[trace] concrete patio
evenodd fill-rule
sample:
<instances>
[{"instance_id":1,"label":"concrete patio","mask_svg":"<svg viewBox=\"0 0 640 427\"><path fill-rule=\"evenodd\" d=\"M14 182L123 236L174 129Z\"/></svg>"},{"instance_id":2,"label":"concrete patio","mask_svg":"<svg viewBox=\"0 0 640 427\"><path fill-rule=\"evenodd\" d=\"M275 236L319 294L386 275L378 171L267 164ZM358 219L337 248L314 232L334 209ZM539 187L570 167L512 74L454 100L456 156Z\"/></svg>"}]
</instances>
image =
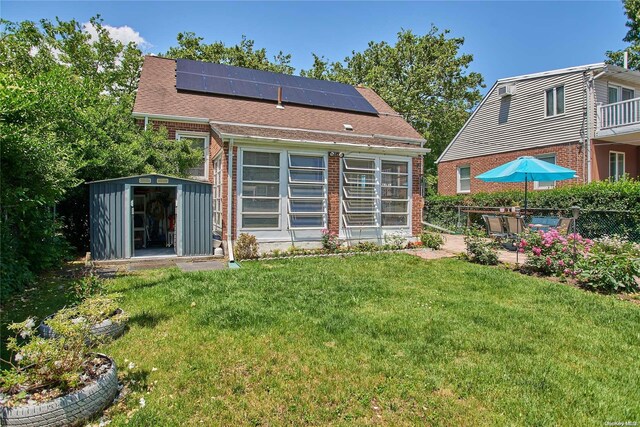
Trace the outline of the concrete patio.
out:
<instances>
[{"instance_id":1,"label":"concrete patio","mask_svg":"<svg viewBox=\"0 0 640 427\"><path fill-rule=\"evenodd\" d=\"M430 260L450 257L454 257L466 252L466 248L463 235L443 234L442 235L445 240L444 245L439 250L423 249L415 252L416 255L424 259ZM514 251L509 251L504 249L498 250L498 257L501 262L510 264L523 263L526 259L526 254L518 254Z\"/></svg>"}]
</instances>

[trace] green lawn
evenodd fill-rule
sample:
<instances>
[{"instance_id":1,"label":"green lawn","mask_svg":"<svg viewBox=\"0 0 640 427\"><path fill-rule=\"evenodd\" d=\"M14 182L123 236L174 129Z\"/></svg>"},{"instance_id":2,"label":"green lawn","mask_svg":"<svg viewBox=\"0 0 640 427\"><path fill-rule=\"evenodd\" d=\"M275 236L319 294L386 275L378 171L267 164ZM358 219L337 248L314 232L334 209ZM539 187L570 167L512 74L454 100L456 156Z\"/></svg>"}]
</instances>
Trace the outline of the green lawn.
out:
<instances>
[{"instance_id":1,"label":"green lawn","mask_svg":"<svg viewBox=\"0 0 640 427\"><path fill-rule=\"evenodd\" d=\"M113 425L231 425L368 424L407 425L602 425L606 422L640 421L640 307L632 303L525 276L503 269L473 265L456 259L428 261L402 254L251 262L245 262L242 269L201 273L181 273L176 269L144 272L114 280L110 287L124 295L123 306L132 316L128 333L102 351L114 356L122 373L135 380L125 408L112 409ZM126 367L131 361L137 366L130 372ZM141 396L147 405L139 407Z\"/></svg>"}]
</instances>

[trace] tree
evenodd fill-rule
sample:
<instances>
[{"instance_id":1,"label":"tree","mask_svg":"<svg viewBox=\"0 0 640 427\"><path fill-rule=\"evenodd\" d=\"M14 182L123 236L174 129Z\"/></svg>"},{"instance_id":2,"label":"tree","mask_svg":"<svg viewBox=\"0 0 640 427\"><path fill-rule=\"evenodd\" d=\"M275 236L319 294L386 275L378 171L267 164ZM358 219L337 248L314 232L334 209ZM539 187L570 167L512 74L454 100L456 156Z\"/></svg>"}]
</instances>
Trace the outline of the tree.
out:
<instances>
[{"instance_id":1,"label":"tree","mask_svg":"<svg viewBox=\"0 0 640 427\"><path fill-rule=\"evenodd\" d=\"M220 41L209 44L205 44L202 37L198 37L192 32L178 33L177 40L178 46L169 48L169 50L163 55L175 59L190 59L236 66L288 74L293 74L294 68L290 65L291 55L280 52L274 56L273 61L269 60L265 48L254 49L255 42L243 35L239 44L232 46L227 46Z\"/></svg>"},{"instance_id":2,"label":"tree","mask_svg":"<svg viewBox=\"0 0 640 427\"><path fill-rule=\"evenodd\" d=\"M625 50L611 51L606 52L608 63L620 66L624 66L624 52L628 51L628 67L633 70L640 70L640 0L624 0L624 5L627 18L626 26L629 30L623 40L629 44Z\"/></svg>"},{"instance_id":3,"label":"tree","mask_svg":"<svg viewBox=\"0 0 640 427\"><path fill-rule=\"evenodd\" d=\"M40 21L39 25L28 21L17 23L1 21L0 66L0 200L0 243L2 247L0 262L0 284L3 290L18 289L40 271L56 264L64 255L65 242L60 233L80 249L85 249L88 243L88 196L85 182L152 171L177 175L199 162L201 154L191 149L186 141L169 141L166 132L139 129L131 115L143 54L134 44L125 45L110 38L98 16L89 21L94 31L90 33L76 21Z\"/></svg>"},{"instance_id":4,"label":"tree","mask_svg":"<svg viewBox=\"0 0 640 427\"><path fill-rule=\"evenodd\" d=\"M363 52L354 52L342 62L331 62L314 54L314 63L311 69L301 71L301 76L338 81L355 85L362 84L373 89L424 136L432 151L425 159L425 169L427 173L436 174L435 160L465 122L471 110L481 99L480 88L484 87L482 75L474 72L465 72L472 60L472 55L458 53L464 42L463 38L447 38L448 31L439 32L437 28L432 26L429 32L422 36L414 34L411 30L403 30L398 33L395 46L384 42L371 42Z\"/></svg>"}]
</instances>

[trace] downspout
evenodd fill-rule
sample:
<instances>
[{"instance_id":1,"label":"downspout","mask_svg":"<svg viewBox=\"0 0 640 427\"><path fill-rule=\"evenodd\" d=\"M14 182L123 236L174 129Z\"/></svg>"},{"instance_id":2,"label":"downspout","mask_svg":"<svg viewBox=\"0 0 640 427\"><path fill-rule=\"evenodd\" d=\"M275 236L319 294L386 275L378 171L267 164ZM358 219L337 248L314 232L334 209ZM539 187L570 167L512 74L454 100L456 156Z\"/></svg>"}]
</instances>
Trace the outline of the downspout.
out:
<instances>
[{"instance_id":1,"label":"downspout","mask_svg":"<svg viewBox=\"0 0 640 427\"><path fill-rule=\"evenodd\" d=\"M228 260L228 267L232 269L240 268L240 264L235 261L232 240L232 222L233 214L232 216L233 204L233 188L234 184L233 179L233 145L234 141L232 137L229 141L228 168L228 172L227 185L228 189L227 218L227 245L229 262Z\"/></svg>"}]
</instances>

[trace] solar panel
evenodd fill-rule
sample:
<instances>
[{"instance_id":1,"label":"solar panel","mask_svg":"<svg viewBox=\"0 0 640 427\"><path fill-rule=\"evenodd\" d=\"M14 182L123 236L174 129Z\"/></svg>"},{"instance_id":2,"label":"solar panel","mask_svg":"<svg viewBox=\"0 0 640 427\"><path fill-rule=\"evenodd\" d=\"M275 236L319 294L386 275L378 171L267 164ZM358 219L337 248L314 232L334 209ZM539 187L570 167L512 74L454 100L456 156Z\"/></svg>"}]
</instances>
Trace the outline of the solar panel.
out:
<instances>
[{"instance_id":1,"label":"solar panel","mask_svg":"<svg viewBox=\"0 0 640 427\"><path fill-rule=\"evenodd\" d=\"M277 101L278 87L282 88L282 102L302 105L373 114L377 114L375 108L351 85L323 80L319 80L290 75L219 64L183 59L178 59L176 71L176 88L182 90L273 101Z\"/></svg>"}]
</instances>

